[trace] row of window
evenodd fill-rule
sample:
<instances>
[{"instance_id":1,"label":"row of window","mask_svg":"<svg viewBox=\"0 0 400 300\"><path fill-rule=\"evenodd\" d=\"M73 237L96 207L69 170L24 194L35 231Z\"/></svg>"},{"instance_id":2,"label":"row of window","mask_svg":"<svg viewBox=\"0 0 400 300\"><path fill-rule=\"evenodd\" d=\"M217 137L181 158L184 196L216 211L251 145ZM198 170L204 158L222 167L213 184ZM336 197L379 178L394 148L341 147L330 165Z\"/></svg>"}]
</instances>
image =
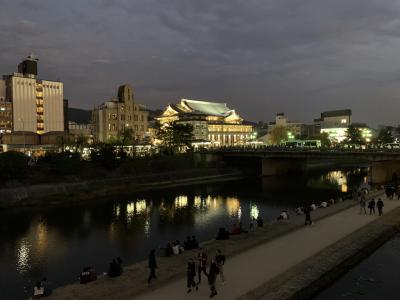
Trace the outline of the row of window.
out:
<instances>
[{"instance_id":1,"label":"row of window","mask_svg":"<svg viewBox=\"0 0 400 300\"><path fill-rule=\"evenodd\" d=\"M31 82L17 81L15 82L19 85L23 85L34 86L37 84L32 84ZM49 85L45 84L44 86L43 84L43 87L51 89L55 89L59 90L60 88L60 86L56 85Z\"/></svg>"},{"instance_id":2,"label":"row of window","mask_svg":"<svg viewBox=\"0 0 400 300\"><path fill-rule=\"evenodd\" d=\"M109 122L108 126L108 130L111 131L116 131L118 127L117 124L110 124ZM140 130L141 131L145 131L145 129L144 125L135 125L134 124L133 129L136 131ZM124 129L124 125L121 125L121 130Z\"/></svg>"},{"instance_id":3,"label":"row of window","mask_svg":"<svg viewBox=\"0 0 400 300\"><path fill-rule=\"evenodd\" d=\"M118 118L117 114L114 113L114 114L109 113L108 118L110 120L117 120ZM138 115L134 115L133 118L134 116L134 121L139 121L139 117ZM145 120L144 115L141 115L140 118L140 119L143 123ZM125 120L125 115L121 115L120 118L120 120ZM128 115L128 121L130 121L132 120L132 116L131 115Z\"/></svg>"}]
</instances>

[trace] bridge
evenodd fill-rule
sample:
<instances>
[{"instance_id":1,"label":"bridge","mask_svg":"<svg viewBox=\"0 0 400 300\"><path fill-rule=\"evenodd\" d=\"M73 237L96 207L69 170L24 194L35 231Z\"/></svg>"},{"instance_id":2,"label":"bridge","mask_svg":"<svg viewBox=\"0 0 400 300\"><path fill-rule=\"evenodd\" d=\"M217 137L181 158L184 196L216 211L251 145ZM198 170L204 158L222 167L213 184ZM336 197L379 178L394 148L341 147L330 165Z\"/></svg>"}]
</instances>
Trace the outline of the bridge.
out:
<instances>
[{"instance_id":1,"label":"bridge","mask_svg":"<svg viewBox=\"0 0 400 300\"><path fill-rule=\"evenodd\" d=\"M304 171L309 164L318 162L322 165L337 162L369 163L371 171L371 181L376 184L385 183L391 181L394 174L400 175L400 151L396 150L383 150L379 149L375 150L365 150L321 149L306 149L266 147L264 148L223 148L204 151L199 152L203 160L209 161L224 161L235 164L239 167L244 167L251 162L254 167L254 163L258 164L260 175L266 176L275 175L281 175Z\"/></svg>"}]
</instances>

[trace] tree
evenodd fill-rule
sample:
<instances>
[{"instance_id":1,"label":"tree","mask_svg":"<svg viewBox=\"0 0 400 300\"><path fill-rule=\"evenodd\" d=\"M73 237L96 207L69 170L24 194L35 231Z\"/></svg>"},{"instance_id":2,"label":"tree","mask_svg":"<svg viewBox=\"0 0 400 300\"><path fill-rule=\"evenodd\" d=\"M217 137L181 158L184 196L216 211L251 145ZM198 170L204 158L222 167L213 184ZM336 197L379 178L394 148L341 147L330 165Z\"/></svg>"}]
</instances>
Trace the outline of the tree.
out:
<instances>
[{"instance_id":1,"label":"tree","mask_svg":"<svg viewBox=\"0 0 400 300\"><path fill-rule=\"evenodd\" d=\"M135 141L135 139L134 132L132 128L125 128L119 133L118 137L118 141L121 146L133 145Z\"/></svg>"},{"instance_id":2,"label":"tree","mask_svg":"<svg viewBox=\"0 0 400 300\"><path fill-rule=\"evenodd\" d=\"M364 143L365 142L362 136L362 134L360 128L354 125L349 125L346 132L346 137L344 141L346 143L359 145Z\"/></svg>"},{"instance_id":3,"label":"tree","mask_svg":"<svg viewBox=\"0 0 400 300\"><path fill-rule=\"evenodd\" d=\"M286 128L287 127L279 126L275 126L272 130L270 135L270 139L272 144L276 145L280 144L287 139L287 136L288 132Z\"/></svg>"},{"instance_id":4,"label":"tree","mask_svg":"<svg viewBox=\"0 0 400 300\"><path fill-rule=\"evenodd\" d=\"M323 132L316 134L313 138L321 141L321 146L324 147L330 147L331 145L331 141L327 132Z\"/></svg>"},{"instance_id":5,"label":"tree","mask_svg":"<svg viewBox=\"0 0 400 300\"><path fill-rule=\"evenodd\" d=\"M393 143L394 141L394 137L392 136L392 132L390 127L384 127L379 130L376 140L376 142L380 144Z\"/></svg>"},{"instance_id":6,"label":"tree","mask_svg":"<svg viewBox=\"0 0 400 300\"><path fill-rule=\"evenodd\" d=\"M165 148L166 152L171 154L175 153L180 152L185 148L191 148L192 146L191 144L193 140L193 126L190 124L185 124L174 122L160 126L157 135L157 139L161 140L161 146Z\"/></svg>"}]
</instances>

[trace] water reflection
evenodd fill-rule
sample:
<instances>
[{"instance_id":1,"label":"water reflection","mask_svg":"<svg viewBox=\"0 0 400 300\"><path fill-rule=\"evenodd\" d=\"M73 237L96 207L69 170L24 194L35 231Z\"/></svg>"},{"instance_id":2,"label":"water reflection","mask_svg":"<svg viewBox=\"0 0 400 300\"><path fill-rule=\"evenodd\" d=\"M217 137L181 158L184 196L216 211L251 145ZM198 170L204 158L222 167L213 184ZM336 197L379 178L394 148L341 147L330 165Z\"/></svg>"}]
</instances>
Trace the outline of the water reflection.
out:
<instances>
[{"instance_id":1,"label":"water reflection","mask_svg":"<svg viewBox=\"0 0 400 300\"><path fill-rule=\"evenodd\" d=\"M196 235L200 241L214 238L219 227L229 228L240 220L247 227L251 218L275 219L282 209L292 209L300 202L327 200L363 181L365 176L360 169L358 173L339 171L320 173L303 178L278 178L256 179L201 186L192 186L160 191L154 191L78 207L74 206L61 208L53 207L48 209L8 212L0 213L0 268L4 274L12 274L0 283L0 288L5 294L5 299L20 299L27 298L23 291L23 285L31 289L31 283L43 276L51 278L54 283L58 285L76 281L76 275L84 265L94 265L100 272L106 270L109 258L121 256L127 264L146 258L150 248L157 248L177 239L182 240L188 235ZM13 224L12 228L6 224Z\"/></svg>"},{"instance_id":2,"label":"water reflection","mask_svg":"<svg viewBox=\"0 0 400 300\"><path fill-rule=\"evenodd\" d=\"M19 271L22 275L30 269L29 258L30 249L31 245L29 243L26 239L22 239L19 243L17 247L17 254L16 252L17 257L17 261L16 261L18 273Z\"/></svg>"}]
</instances>

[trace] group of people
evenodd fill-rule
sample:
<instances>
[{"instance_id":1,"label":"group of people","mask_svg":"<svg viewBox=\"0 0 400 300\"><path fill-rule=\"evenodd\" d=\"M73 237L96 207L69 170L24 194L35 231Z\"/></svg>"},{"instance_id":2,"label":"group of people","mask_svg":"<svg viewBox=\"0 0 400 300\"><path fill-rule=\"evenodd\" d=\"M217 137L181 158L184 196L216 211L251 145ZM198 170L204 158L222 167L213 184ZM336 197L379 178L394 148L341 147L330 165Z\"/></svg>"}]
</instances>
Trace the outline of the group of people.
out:
<instances>
[{"instance_id":1,"label":"group of people","mask_svg":"<svg viewBox=\"0 0 400 300\"><path fill-rule=\"evenodd\" d=\"M195 282L196 272L196 264L194 259L190 258L187 265L187 292L190 293L194 287L197 291L199 286L201 282L202 275L206 276L211 291L210 298L211 298L217 295L216 284L217 276L219 275L223 284L225 281L223 269L225 262L225 257L220 249L217 250L215 257L211 261L207 272L208 261L208 257L206 252L200 247L197 257L197 271L198 279L197 283Z\"/></svg>"},{"instance_id":2,"label":"group of people","mask_svg":"<svg viewBox=\"0 0 400 300\"><path fill-rule=\"evenodd\" d=\"M370 214L371 215L375 215L375 207L377 207L379 215L380 216L384 215L383 214L383 210L384 204L381 198L379 198L375 203L375 199L373 197L368 203L368 207ZM367 201L364 195L360 199L360 210L359 214L362 214L363 211L366 216L367 214L367 209L366 211Z\"/></svg>"},{"instance_id":3,"label":"group of people","mask_svg":"<svg viewBox=\"0 0 400 300\"><path fill-rule=\"evenodd\" d=\"M225 263L225 257L220 249L217 250L214 258L209 262L207 252L202 248L198 248L198 252L196 258L190 258L187 264L187 293L189 293L194 289L197 291L200 284L202 280L202 276L206 277L211 292L210 297L211 298L217 295L216 284L217 276L219 275L223 284L225 281L223 267ZM156 260L155 249L151 249L148 259L148 265L150 272L148 279L148 284L150 284L152 279L156 279L157 278L156 274L157 264ZM196 274L197 276L197 283L196 280ZM195 265L197 260L197 266Z\"/></svg>"},{"instance_id":4,"label":"group of people","mask_svg":"<svg viewBox=\"0 0 400 300\"><path fill-rule=\"evenodd\" d=\"M169 243L168 242L165 248L160 247L160 249L164 250L164 256L167 257L174 255L178 255L183 253L186 249L187 250L197 249L199 246L198 242L195 236L189 237L191 236L187 236L187 237L183 244L178 240L173 241L175 242Z\"/></svg>"}]
</instances>

